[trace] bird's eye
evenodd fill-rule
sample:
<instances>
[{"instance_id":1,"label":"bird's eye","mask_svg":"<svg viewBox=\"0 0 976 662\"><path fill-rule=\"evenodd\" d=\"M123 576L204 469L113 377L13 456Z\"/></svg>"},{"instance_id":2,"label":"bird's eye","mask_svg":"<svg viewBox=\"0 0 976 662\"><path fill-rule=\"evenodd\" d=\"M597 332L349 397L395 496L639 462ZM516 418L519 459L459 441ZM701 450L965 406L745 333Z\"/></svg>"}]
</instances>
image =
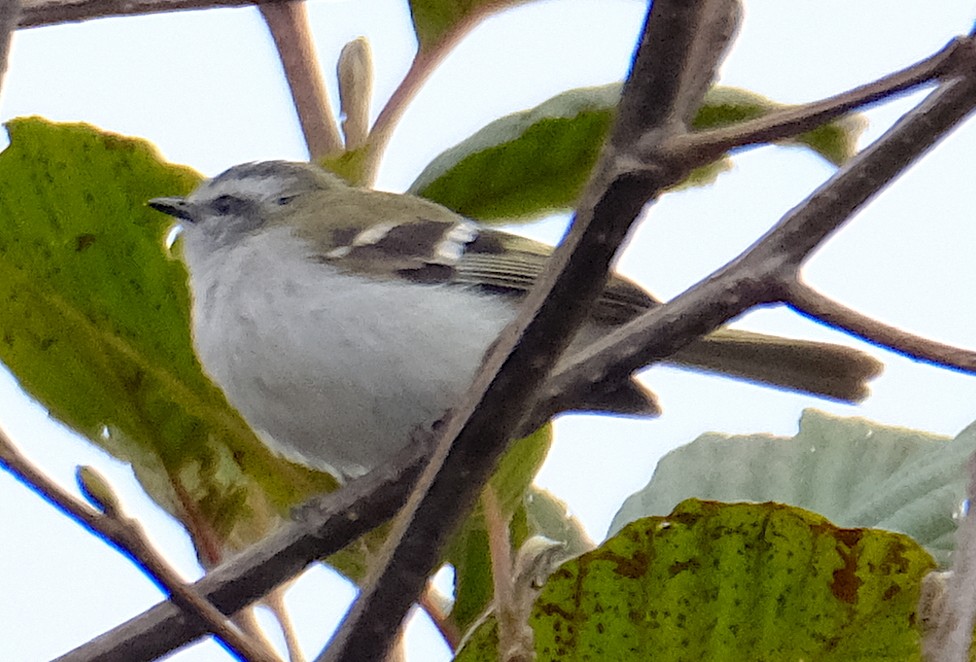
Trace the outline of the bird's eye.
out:
<instances>
[{"instance_id":1,"label":"bird's eye","mask_svg":"<svg viewBox=\"0 0 976 662\"><path fill-rule=\"evenodd\" d=\"M239 200L233 196L229 195L221 195L213 201L212 206L215 211L220 214L228 214L239 205Z\"/></svg>"},{"instance_id":2,"label":"bird's eye","mask_svg":"<svg viewBox=\"0 0 976 662\"><path fill-rule=\"evenodd\" d=\"M276 203L281 206L287 205L298 196L293 195L288 196L284 196L277 198Z\"/></svg>"}]
</instances>

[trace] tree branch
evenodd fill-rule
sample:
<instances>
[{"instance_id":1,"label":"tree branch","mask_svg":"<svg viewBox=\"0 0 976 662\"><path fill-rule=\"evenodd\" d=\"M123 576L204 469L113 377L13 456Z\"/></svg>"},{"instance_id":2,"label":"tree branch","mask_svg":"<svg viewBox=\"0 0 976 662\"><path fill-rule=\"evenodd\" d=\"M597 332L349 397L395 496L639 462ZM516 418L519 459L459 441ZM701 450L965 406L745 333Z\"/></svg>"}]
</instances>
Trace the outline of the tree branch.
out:
<instances>
[{"instance_id":1,"label":"tree branch","mask_svg":"<svg viewBox=\"0 0 976 662\"><path fill-rule=\"evenodd\" d=\"M295 576L316 560L337 552L364 534L388 520L405 501L428 455L429 441L421 440L401 451L393 461L348 484L339 491L312 499L296 512L296 518L253 546L212 570L192 587L224 613L235 613L268 593L283 582ZM114 662L121 659L132 662L153 660L207 633L198 620L188 617L171 602L164 602L58 658L59 662Z\"/></svg>"},{"instance_id":2,"label":"tree branch","mask_svg":"<svg viewBox=\"0 0 976 662\"><path fill-rule=\"evenodd\" d=\"M512 662L533 659L533 649L534 634L531 628L518 609L513 573L514 568L512 544L510 534L511 517L505 514L495 491L489 483L482 492L481 500L488 537L488 545L491 564L491 574L493 590L493 602L496 618L498 638L498 662Z\"/></svg>"},{"instance_id":3,"label":"tree branch","mask_svg":"<svg viewBox=\"0 0 976 662\"><path fill-rule=\"evenodd\" d=\"M23 0L23 10L17 27L28 28L70 22L76 22L116 16L137 15L187 10L274 4L284 4L295 0Z\"/></svg>"},{"instance_id":4,"label":"tree branch","mask_svg":"<svg viewBox=\"0 0 976 662\"><path fill-rule=\"evenodd\" d=\"M89 497L102 511L96 510L73 496L48 477L23 456L5 433L0 429L0 464L47 501L117 549L143 569L186 613L195 616L202 628L220 638L232 650L245 659L255 662L277 662L277 657L258 642L250 638L239 630L209 602L187 585L177 573L150 544L138 522L126 516L119 506L119 501L105 480L91 468L79 469L79 483Z\"/></svg>"},{"instance_id":5,"label":"tree branch","mask_svg":"<svg viewBox=\"0 0 976 662\"><path fill-rule=\"evenodd\" d=\"M849 112L933 81L952 72L967 61L967 40L961 37L951 40L941 51L902 70L824 100L772 112L755 119L716 129L675 136L664 148L680 158L693 157L710 161L730 150L749 145L770 143L792 137L836 119Z\"/></svg>"},{"instance_id":6,"label":"tree branch","mask_svg":"<svg viewBox=\"0 0 976 662\"><path fill-rule=\"evenodd\" d=\"M562 388L572 391L578 384L609 379L611 373L624 375L672 352L755 304L787 299L786 287L807 254L828 237L853 212L965 116L976 102L976 67L971 58L968 67L959 67L960 78L944 83L919 106L784 219L751 250L685 294L651 312L597 344L560 369L537 394L543 397L541 408ZM199 591L225 612L237 610L299 572L312 560L331 553L385 520L398 507L424 461L425 451L414 445L391 463L303 510L303 517L215 570L195 585ZM558 265L570 262L576 268L587 261L613 252L606 247L618 237L623 220L590 230L583 241L578 240L587 219L623 219L639 210L645 195L668 177L624 149L610 146L604 155L594 181L588 189L568 245L597 241L596 251L567 257L565 248L560 249ZM203 628L167 602L66 655L63 660L143 660L155 658L203 633ZM565 281L560 281L567 315L576 315L577 293L566 294ZM525 395L517 385L502 398L506 408ZM681 62L660 60L659 67L673 67L673 77L680 76ZM462 472L457 480L476 482L480 477ZM451 509L459 507L455 493L447 493ZM651 11L665 11L669 4L660 0ZM649 54L646 37L637 57ZM504 340L510 345L517 332L509 331ZM973 41L967 43L968 58L973 57ZM478 450L469 450L468 460L480 455ZM594 290L587 284L584 296L592 296ZM533 294L533 306L539 306L539 294ZM670 104L678 94L659 100ZM485 429L499 433L491 424ZM537 365L528 371L536 376Z\"/></svg>"},{"instance_id":7,"label":"tree branch","mask_svg":"<svg viewBox=\"0 0 976 662\"><path fill-rule=\"evenodd\" d=\"M867 341L908 357L951 369L967 372L976 372L976 352L944 344L914 335L892 326L884 324L828 298L798 280L788 285L786 303L799 313L848 332Z\"/></svg>"},{"instance_id":8,"label":"tree branch","mask_svg":"<svg viewBox=\"0 0 976 662\"><path fill-rule=\"evenodd\" d=\"M454 47L483 17L483 12L474 11L465 20L454 26L450 34L432 46L426 49L419 47L407 72L383 107L370 131L365 147L366 151L363 170L363 185L371 185L375 180L381 158L397 124L411 101L440 62Z\"/></svg>"},{"instance_id":9,"label":"tree branch","mask_svg":"<svg viewBox=\"0 0 976 662\"><path fill-rule=\"evenodd\" d=\"M8 0L0 6L0 89L2 89L2 84L7 70L10 45L12 34L18 24L22 10L22 0Z\"/></svg>"}]
</instances>

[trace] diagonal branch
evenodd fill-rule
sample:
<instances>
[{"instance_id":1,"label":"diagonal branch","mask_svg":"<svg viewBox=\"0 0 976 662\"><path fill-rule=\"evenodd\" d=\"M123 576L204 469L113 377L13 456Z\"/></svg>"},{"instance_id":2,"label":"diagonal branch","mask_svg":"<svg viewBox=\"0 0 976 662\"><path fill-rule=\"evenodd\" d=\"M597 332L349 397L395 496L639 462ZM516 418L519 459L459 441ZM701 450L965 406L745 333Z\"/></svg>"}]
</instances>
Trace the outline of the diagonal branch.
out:
<instances>
[{"instance_id":1,"label":"diagonal branch","mask_svg":"<svg viewBox=\"0 0 976 662\"><path fill-rule=\"evenodd\" d=\"M314 561L339 551L358 538L388 520L405 501L428 455L424 443L417 443L404 450L390 463L348 484L341 490L313 499L297 513L296 521L289 523L245 551L214 569L193 585L193 589L225 613L235 613L263 596L285 581L297 575ZM58 658L60 662L113 661L123 659L127 662L149 662L207 633L199 621L189 618L172 602L164 602Z\"/></svg>"},{"instance_id":2,"label":"diagonal branch","mask_svg":"<svg viewBox=\"0 0 976 662\"><path fill-rule=\"evenodd\" d=\"M363 170L363 182L367 185L372 185L376 177L381 158L400 119L412 100L443 59L480 19L479 13L474 13L468 20L455 27L448 38L442 40L430 48L418 50L407 72L383 107L370 131L366 145Z\"/></svg>"},{"instance_id":3,"label":"diagonal branch","mask_svg":"<svg viewBox=\"0 0 976 662\"><path fill-rule=\"evenodd\" d=\"M944 344L908 333L896 327L884 324L826 297L800 281L789 284L785 302L799 313L846 331L867 341L911 358L951 369L976 373L976 352Z\"/></svg>"},{"instance_id":4,"label":"diagonal branch","mask_svg":"<svg viewBox=\"0 0 976 662\"><path fill-rule=\"evenodd\" d=\"M18 28L37 27L68 22L75 22L115 16L138 15L186 10L273 4L283 4L295 0L23 0L23 9Z\"/></svg>"},{"instance_id":5,"label":"diagonal branch","mask_svg":"<svg viewBox=\"0 0 976 662\"><path fill-rule=\"evenodd\" d=\"M363 590L321 660L382 660L409 607L417 598L455 528L471 508L549 370L587 315L590 305L602 291L615 253L647 201L681 178L687 169L646 166L634 171L633 139L687 129L674 119L698 106L707 86L701 82L705 68L710 82L720 53L727 47L739 5L731 0L692 3L659 0L650 7L631 77L625 86L621 108L608 145L580 202L571 232L550 261L550 267L526 298L518 318L502 333L461 406L444 423L438 447L385 545L386 564L371 574Z\"/></svg>"},{"instance_id":6,"label":"diagonal branch","mask_svg":"<svg viewBox=\"0 0 976 662\"><path fill-rule=\"evenodd\" d=\"M150 544L140 525L122 512L117 498L105 480L91 468L79 469L79 482L91 501L100 507L101 512L78 499L58 485L24 457L5 433L0 429L0 465L50 503L82 525L97 536L105 540L144 570L182 608L184 613L193 615L200 627L220 638L232 650L245 659L257 662L276 662L276 656L259 642L249 637L237 628L208 601L190 586L186 585L179 575Z\"/></svg>"}]
</instances>

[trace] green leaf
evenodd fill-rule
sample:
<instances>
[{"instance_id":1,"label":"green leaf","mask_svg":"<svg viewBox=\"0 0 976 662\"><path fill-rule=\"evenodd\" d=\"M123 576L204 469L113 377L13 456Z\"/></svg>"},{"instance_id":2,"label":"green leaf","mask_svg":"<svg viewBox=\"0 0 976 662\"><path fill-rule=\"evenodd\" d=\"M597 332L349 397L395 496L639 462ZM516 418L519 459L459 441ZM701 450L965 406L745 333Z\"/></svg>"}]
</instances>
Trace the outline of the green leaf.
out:
<instances>
[{"instance_id":1,"label":"green leaf","mask_svg":"<svg viewBox=\"0 0 976 662\"><path fill-rule=\"evenodd\" d=\"M528 1L526 0L410 0L409 4L420 53L425 53L456 40L458 34L462 34L475 25L482 18L490 13Z\"/></svg>"},{"instance_id":2,"label":"green leaf","mask_svg":"<svg viewBox=\"0 0 976 662\"><path fill-rule=\"evenodd\" d=\"M186 279L183 265L167 253L165 239L171 221L144 204L153 196L186 194L201 177L187 168L164 164L149 143L110 134L82 124L58 124L32 118L9 121L10 145L0 156L0 357L25 389L56 417L121 460L129 461L150 496L189 528L204 563L214 562L223 548L237 549L261 536L287 510L311 494L334 487L332 478L282 461L263 446L202 372L191 349Z\"/></svg>"},{"instance_id":3,"label":"green leaf","mask_svg":"<svg viewBox=\"0 0 976 662\"><path fill-rule=\"evenodd\" d=\"M770 112L791 107L746 90L729 87L714 87L707 93L705 102L692 124L692 129L701 130L717 128L760 117ZM861 115L849 115L799 135L783 143L806 146L835 165L842 165L855 154L857 141L867 123Z\"/></svg>"},{"instance_id":4,"label":"green leaf","mask_svg":"<svg viewBox=\"0 0 976 662\"><path fill-rule=\"evenodd\" d=\"M503 510L507 514L513 514L521 505L525 495L547 455L552 442L552 427L548 423L528 436L513 443L500 462L489 483L490 486L498 496Z\"/></svg>"},{"instance_id":5,"label":"green leaf","mask_svg":"<svg viewBox=\"0 0 976 662\"><path fill-rule=\"evenodd\" d=\"M464 215L483 221L505 221L536 216L573 207L587 180L612 123L620 92L620 83L597 87L575 89L553 97L535 108L504 117L489 124L464 141L435 158L410 187L411 192L438 202ZM694 123L696 129L716 128L756 117L784 106L747 91L720 87L710 90ZM834 163L841 163L852 155L863 121L856 117L841 120L801 135L792 142L807 146ZM731 166L729 160L724 157L711 164L695 169L679 187L708 184Z\"/></svg>"},{"instance_id":6,"label":"green leaf","mask_svg":"<svg viewBox=\"0 0 976 662\"><path fill-rule=\"evenodd\" d=\"M344 151L340 155L327 157L319 161L318 165L340 177L347 182L355 186L363 186L365 168L368 151L364 147L350 151Z\"/></svg>"},{"instance_id":7,"label":"green leaf","mask_svg":"<svg viewBox=\"0 0 976 662\"><path fill-rule=\"evenodd\" d=\"M461 143L436 157L409 188L411 192L438 202L466 216L483 221L529 217L573 206L592 169L612 121L612 111L619 97L620 84L594 88L586 88L563 93L530 110L506 116L489 124Z\"/></svg>"},{"instance_id":8,"label":"green leaf","mask_svg":"<svg viewBox=\"0 0 976 662\"><path fill-rule=\"evenodd\" d=\"M776 501L816 511L840 526L881 528L906 533L926 547L941 564L946 564L953 542L957 515L965 495L967 457L976 450L976 424L952 439L906 429L883 426L860 419L835 418L811 409L803 413L797 435L791 439L760 435L730 437L711 432L663 457L647 486L627 499L611 524L611 533L619 530L628 522L644 516L666 514L679 502L690 497L728 501Z\"/></svg>"},{"instance_id":9,"label":"green leaf","mask_svg":"<svg viewBox=\"0 0 976 662\"><path fill-rule=\"evenodd\" d=\"M535 604L530 622L534 631L536 660L743 660L921 660L920 637L915 610L922 578L935 564L925 551L906 536L883 531L839 528L814 513L776 504L723 504L690 500L681 503L669 516L648 518L632 523L597 549L565 564L552 575ZM456 659L466 662L497 659L494 619L488 619L471 637Z\"/></svg>"}]
</instances>

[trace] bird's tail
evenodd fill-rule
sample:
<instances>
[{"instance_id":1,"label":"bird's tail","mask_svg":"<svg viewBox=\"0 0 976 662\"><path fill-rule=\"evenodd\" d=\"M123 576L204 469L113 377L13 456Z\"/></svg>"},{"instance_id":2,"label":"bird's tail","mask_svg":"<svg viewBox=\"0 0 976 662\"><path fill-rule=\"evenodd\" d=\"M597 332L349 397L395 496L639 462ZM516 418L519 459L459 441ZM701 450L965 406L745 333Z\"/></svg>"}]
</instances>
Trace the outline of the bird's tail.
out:
<instances>
[{"instance_id":1,"label":"bird's tail","mask_svg":"<svg viewBox=\"0 0 976 662\"><path fill-rule=\"evenodd\" d=\"M872 357L852 348L827 343L792 339L732 329L721 329L693 343L668 359L668 363L719 373L750 381L813 394L831 399L853 402L861 401L868 393L866 382L881 372L882 364Z\"/></svg>"}]
</instances>

